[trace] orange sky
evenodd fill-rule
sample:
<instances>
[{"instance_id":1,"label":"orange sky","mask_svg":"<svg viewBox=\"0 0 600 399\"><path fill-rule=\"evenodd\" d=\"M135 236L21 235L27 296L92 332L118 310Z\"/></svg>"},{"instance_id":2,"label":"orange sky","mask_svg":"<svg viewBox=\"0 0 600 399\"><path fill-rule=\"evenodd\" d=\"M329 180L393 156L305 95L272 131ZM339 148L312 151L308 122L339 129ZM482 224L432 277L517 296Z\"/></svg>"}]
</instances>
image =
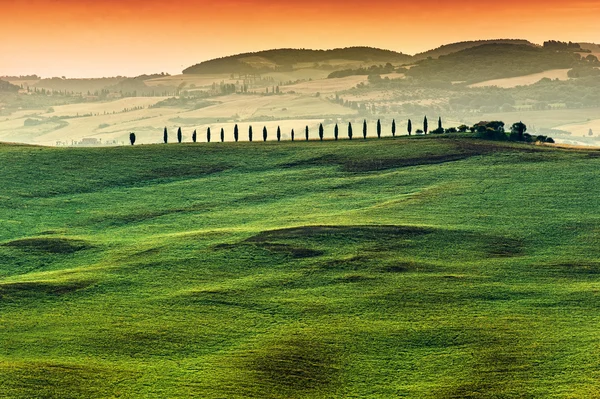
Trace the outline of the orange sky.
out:
<instances>
[{"instance_id":1,"label":"orange sky","mask_svg":"<svg viewBox=\"0 0 600 399\"><path fill-rule=\"evenodd\" d=\"M600 42L600 0L567 1L549 0L459 0L451 1L429 0L394 1L390 0L291 0L285 1L263 0L220 0L214 1L168 0L0 0L0 75L36 73L43 76L92 77L164 72L176 74L186 67L207 59L242 52L284 47L329 48L363 45L385 48L412 54L455 41L496 38L523 38L539 43L547 39Z\"/></svg>"}]
</instances>

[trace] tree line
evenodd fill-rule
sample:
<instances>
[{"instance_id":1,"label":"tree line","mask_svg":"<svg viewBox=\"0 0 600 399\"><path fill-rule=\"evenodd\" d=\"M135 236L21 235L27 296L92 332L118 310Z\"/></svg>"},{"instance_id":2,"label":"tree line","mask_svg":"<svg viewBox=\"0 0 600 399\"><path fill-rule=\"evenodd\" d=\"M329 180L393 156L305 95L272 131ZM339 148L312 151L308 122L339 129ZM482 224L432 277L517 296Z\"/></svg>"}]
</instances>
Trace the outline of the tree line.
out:
<instances>
[{"instance_id":1,"label":"tree line","mask_svg":"<svg viewBox=\"0 0 600 399\"><path fill-rule=\"evenodd\" d=\"M464 133L469 132L476 133L478 138L497 140L506 140L530 142L534 141L549 142L553 143L553 139L546 136L532 136L526 133L527 126L521 122L515 123L511 126L509 134L505 130L505 123L500 121L486 122L480 122L470 127L464 124L457 127L444 128L442 118L438 118L436 129L430 130L428 117L425 116L422 123L422 128L416 129L414 133L418 135ZM225 130L221 127L218 138L214 139L211 128L208 127L206 133L206 142L216 141L225 142ZM350 141L355 137L352 122L348 122L346 133L347 137ZM383 126L379 118L376 124L377 139L383 136ZM317 132L319 141L324 141L325 127L320 123ZM362 124L362 136L365 141L368 135L368 124L366 118ZM337 122L333 129L333 138L336 142L340 137L340 128ZM234 142L240 141L240 129L236 123L233 132ZM248 142L253 142L255 138L252 124L247 131ZM397 131L396 122L393 118L390 128L391 136L395 138ZM413 133L413 120L407 119L407 132L410 137ZM166 126L163 131L163 140L164 144L169 144L169 132ZM262 130L262 140L266 142L269 137L269 131L265 125ZM176 134L176 142L183 143L183 134L180 126ZM311 139L309 126L305 126L304 131L304 142ZM278 142L282 140L281 129L278 125L275 137ZM191 137L193 143L198 142L198 132L194 130ZM290 136L292 142L297 140L295 129L291 129ZM136 141L136 133L130 133L130 142L133 146Z\"/></svg>"}]
</instances>

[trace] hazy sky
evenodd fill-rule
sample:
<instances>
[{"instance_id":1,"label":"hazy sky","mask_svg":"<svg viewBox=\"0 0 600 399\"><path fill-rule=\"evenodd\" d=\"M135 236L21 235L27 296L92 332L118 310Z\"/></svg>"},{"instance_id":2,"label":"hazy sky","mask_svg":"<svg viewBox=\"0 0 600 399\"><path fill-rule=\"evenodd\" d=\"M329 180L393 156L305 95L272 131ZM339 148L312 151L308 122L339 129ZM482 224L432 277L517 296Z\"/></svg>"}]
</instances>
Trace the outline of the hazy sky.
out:
<instances>
[{"instance_id":1,"label":"hazy sky","mask_svg":"<svg viewBox=\"0 0 600 399\"><path fill-rule=\"evenodd\" d=\"M523 38L539 43L549 39L600 42L600 0L581 1L577 0L457 0L453 1L429 0L410 1L398 0L229 0L207 1L181 0L0 0L0 75L36 73L43 76L92 77L164 72L175 74L189 66L210 58L271 48L330 48L363 45L379 47L412 54L455 41L497 38Z\"/></svg>"}]
</instances>

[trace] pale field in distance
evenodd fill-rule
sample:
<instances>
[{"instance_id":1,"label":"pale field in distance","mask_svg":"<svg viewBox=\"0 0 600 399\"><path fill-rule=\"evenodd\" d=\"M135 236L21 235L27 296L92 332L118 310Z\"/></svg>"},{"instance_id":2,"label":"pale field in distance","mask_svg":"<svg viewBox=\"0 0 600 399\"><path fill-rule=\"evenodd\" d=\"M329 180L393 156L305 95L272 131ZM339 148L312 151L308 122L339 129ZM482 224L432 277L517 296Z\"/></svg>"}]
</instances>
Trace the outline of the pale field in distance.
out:
<instances>
[{"instance_id":1,"label":"pale field in distance","mask_svg":"<svg viewBox=\"0 0 600 399\"><path fill-rule=\"evenodd\" d=\"M210 87L214 83L218 84L222 82L229 84L234 84L238 80L234 79L230 79L230 74L204 75L197 75L192 74L188 75L179 75L167 76L144 81L146 85L150 87L156 87L158 90L160 86L178 87L183 84L183 89L188 89L193 85L196 87L201 88Z\"/></svg>"},{"instance_id":2,"label":"pale field in distance","mask_svg":"<svg viewBox=\"0 0 600 399\"><path fill-rule=\"evenodd\" d=\"M186 112L180 116L184 118L234 118L240 120L261 117L272 117L284 119L289 119L301 116L340 115L348 115L356 113L356 111L331 102L321 97L311 96L303 96L292 94L283 94L270 96L250 95L230 95L217 98L218 103L212 106Z\"/></svg>"},{"instance_id":3,"label":"pale field in distance","mask_svg":"<svg viewBox=\"0 0 600 399\"><path fill-rule=\"evenodd\" d=\"M565 130L572 132L572 136L579 136L588 137L589 130L592 129L593 135L592 137L596 137L596 138L600 137L600 119L596 119L588 121L581 123L571 124L567 124L557 127L557 129Z\"/></svg>"},{"instance_id":4,"label":"pale field in distance","mask_svg":"<svg viewBox=\"0 0 600 399\"><path fill-rule=\"evenodd\" d=\"M554 70L550 70L539 73L511 78L507 78L491 80L469 85L471 88L495 86L502 88L513 88L519 86L525 86L534 84L545 78L563 80L568 80L568 73L569 69L556 69Z\"/></svg>"},{"instance_id":5,"label":"pale field in distance","mask_svg":"<svg viewBox=\"0 0 600 399\"><path fill-rule=\"evenodd\" d=\"M61 117L68 116L81 116L89 114L96 115L94 114L114 113L123 112L124 110L139 107L147 108L167 98L168 97L128 97L107 102L99 102L83 103L55 106L51 107L54 111L41 114L44 117L50 117L57 116Z\"/></svg>"},{"instance_id":6,"label":"pale field in distance","mask_svg":"<svg viewBox=\"0 0 600 399\"><path fill-rule=\"evenodd\" d=\"M322 97L287 94L265 96L233 94L209 99L214 105L194 110L176 107L132 109L137 106L148 107L164 99L156 97L148 98L129 98L99 103L84 103L52 107L55 111L50 113L45 110L36 110L20 111L0 120L0 141L11 142L23 142L46 145L54 145L59 141L70 143L85 138L98 138L104 141L109 140L128 141L129 132L136 132L137 143L152 143L161 141L163 128L167 127L173 134L171 141L175 141L175 130L179 127L189 131L195 128L204 129L214 121L214 125L242 123L246 120L276 120L268 126L303 127L306 123L299 124L290 121L322 120L323 116L346 118L356 114L355 110L333 103ZM25 121L31 118L41 120L46 122L33 126L25 126ZM48 119L54 116L69 117L58 121ZM125 108L131 109L124 113Z\"/></svg>"},{"instance_id":7,"label":"pale field in distance","mask_svg":"<svg viewBox=\"0 0 600 399\"><path fill-rule=\"evenodd\" d=\"M314 94L318 92L322 94L329 94L351 89L358 84L367 82L368 78L367 76L349 76L349 77L330 79L322 79L299 83L291 85L283 86L280 89L284 92L294 91L295 93L308 94Z\"/></svg>"}]
</instances>

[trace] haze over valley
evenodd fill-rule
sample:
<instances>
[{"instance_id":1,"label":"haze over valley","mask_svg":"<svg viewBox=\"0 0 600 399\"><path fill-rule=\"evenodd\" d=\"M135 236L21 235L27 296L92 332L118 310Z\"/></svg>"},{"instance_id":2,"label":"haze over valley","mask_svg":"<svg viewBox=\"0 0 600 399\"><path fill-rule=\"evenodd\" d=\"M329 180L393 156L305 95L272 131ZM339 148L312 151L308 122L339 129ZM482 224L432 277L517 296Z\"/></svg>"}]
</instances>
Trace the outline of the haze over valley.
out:
<instances>
[{"instance_id":1,"label":"haze over valley","mask_svg":"<svg viewBox=\"0 0 600 399\"><path fill-rule=\"evenodd\" d=\"M487 40L452 44L414 55L365 47L357 47L327 51L301 50L272 50L238 55L206 61L186 68L178 75L164 74L90 79L42 78L35 76L4 76L0 88L0 141L48 145L72 145L83 141L112 145L126 143L130 133L135 131L139 143L156 143L161 141L164 127L173 130L181 127L187 140L196 129L202 142L208 128L225 130L226 140L233 140L233 126L238 123L244 131L251 125L272 130L279 126L286 135L307 125L312 129L324 123L327 136L331 137L335 123L368 120L370 124L381 118L388 126L395 118L403 134L407 120L443 116L450 124L470 126L482 120L526 121L532 133L550 134L560 142L596 146L600 131L599 63L600 47L591 43L572 44L550 41L541 46L524 40Z\"/></svg>"}]
</instances>

